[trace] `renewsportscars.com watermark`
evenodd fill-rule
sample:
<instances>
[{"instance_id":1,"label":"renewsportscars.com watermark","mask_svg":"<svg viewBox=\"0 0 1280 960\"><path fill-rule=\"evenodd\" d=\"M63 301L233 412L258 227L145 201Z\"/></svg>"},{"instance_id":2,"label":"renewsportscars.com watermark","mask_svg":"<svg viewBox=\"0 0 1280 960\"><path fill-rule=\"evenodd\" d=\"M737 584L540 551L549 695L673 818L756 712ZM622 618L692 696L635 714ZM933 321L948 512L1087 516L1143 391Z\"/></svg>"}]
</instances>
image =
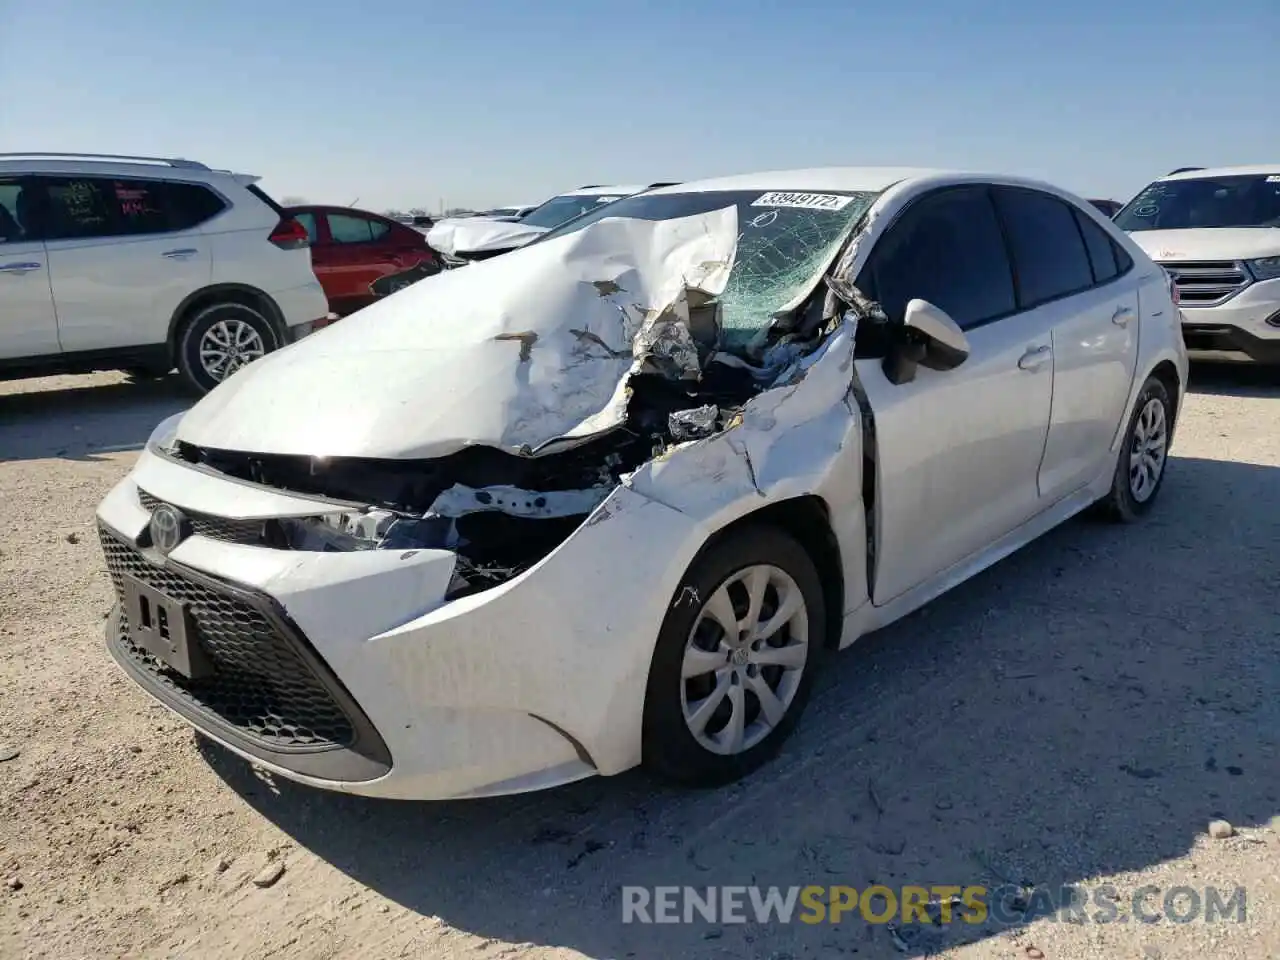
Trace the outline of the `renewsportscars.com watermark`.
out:
<instances>
[{"instance_id":1,"label":"renewsportscars.com watermark","mask_svg":"<svg viewBox=\"0 0 1280 960\"><path fill-rule=\"evenodd\" d=\"M991 888L979 885L899 886L873 885L865 887L817 885L785 887L731 886L690 887L666 886L622 886L622 923L670 924L693 923L819 924L858 921L873 924L980 924L1019 925L1042 919L1073 923L1139 923L1246 922L1246 890L1242 888L1141 886L1126 900L1113 885L1030 888L1013 885Z\"/></svg>"}]
</instances>

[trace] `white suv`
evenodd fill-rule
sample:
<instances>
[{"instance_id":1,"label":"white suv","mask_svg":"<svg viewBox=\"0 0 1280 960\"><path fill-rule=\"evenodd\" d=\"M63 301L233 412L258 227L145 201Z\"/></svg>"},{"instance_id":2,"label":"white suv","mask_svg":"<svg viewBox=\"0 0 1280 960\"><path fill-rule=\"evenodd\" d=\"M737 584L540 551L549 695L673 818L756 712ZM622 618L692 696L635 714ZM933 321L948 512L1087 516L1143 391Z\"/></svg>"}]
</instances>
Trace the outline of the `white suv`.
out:
<instances>
[{"instance_id":1,"label":"white suv","mask_svg":"<svg viewBox=\"0 0 1280 960\"><path fill-rule=\"evenodd\" d=\"M1266 363L1280 363L1280 165L1179 170L1148 185L1115 216L1116 225L1129 232L1146 253L1172 275L1179 297L1185 343L1190 351L1232 359L1242 357Z\"/></svg>"},{"instance_id":2,"label":"white suv","mask_svg":"<svg viewBox=\"0 0 1280 960\"><path fill-rule=\"evenodd\" d=\"M255 185L256 177L215 170L188 160L70 154L8 154L0 154L0 378L121 368L138 375L159 375L176 367L192 387L204 393L241 366L310 332L328 318L327 300L312 270L307 233Z\"/></svg>"}]
</instances>

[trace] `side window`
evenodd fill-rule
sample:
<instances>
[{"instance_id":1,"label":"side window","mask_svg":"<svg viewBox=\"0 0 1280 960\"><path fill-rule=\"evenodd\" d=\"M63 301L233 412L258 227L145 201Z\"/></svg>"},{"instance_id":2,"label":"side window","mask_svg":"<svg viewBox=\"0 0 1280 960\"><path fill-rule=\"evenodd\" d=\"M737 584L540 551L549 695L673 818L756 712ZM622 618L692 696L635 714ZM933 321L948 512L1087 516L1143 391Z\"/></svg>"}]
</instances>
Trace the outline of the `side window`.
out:
<instances>
[{"instance_id":1,"label":"side window","mask_svg":"<svg viewBox=\"0 0 1280 960\"><path fill-rule=\"evenodd\" d=\"M198 184L171 182L166 185L170 229L177 230L192 229L215 217L226 208L226 202L209 188Z\"/></svg>"},{"instance_id":2,"label":"side window","mask_svg":"<svg viewBox=\"0 0 1280 960\"><path fill-rule=\"evenodd\" d=\"M867 294L878 301L892 320L901 320L908 302L919 297L945 310L964 329L1015 312L1016 304L1012 276L997 218L986 187L966 187L946 190L920 199L911 205L878 243L857 285Z\"/></svg>"},{"instance_id":3,"label":"side window","mask_svg":"<svg viewBox=\"0 0 1280 960\"><path fill-rule=\"evenodd\" d=\"M330 213L327 217L332 241L336 244L367 243L379 238L390 228L385 224L363 217L351 215Z\"/></svg>"},{"instance_id":4,"label":"side window","mask_svg":"<svg viewBox=\"0 0 1280 960\"><path fill-rule=\"evenodd\" d=\"M15 242L27 239L28 231L23 222L24 204L24 184L16 178L0 178L0 243Z\"/></svg>"},{"instance_id":5,"label":"side window","mask_svg":"<svg viewBox=\"0 0 1280 960\"><path fill-rule=\"evenodd\" d=\"M1113 243L1113 250L1117 263L1119 275L1124 275L1134 266L1134 262L1130 256L1124 249Z\"/></svg>"},{"instance_id":6,"label":"side window","mask_svg":"<svg viewBox=\"0 0 1280 960\"><path fill-rule=\"evenodd\" d=\"M110 205L112 181L87 178L73 179L46 179L48 214L46 239L52 240L106 237L113 235L115 227Z\"/></svg>"},{"instance_id":7,"label":"side window","mask_svg":"<svg viewBox=\"0 0 1280 960\"><path fill-rule=\"evenodd\" d=\"M997 206L1006 229L1018 285L1020 306L1025 309L1093 286L1093 276L1087 251L1072 209L1065 203L1050 195L1023 188L999 187L994 189Z\"/></svg>"},{"instance_id":8,"label":"side window","mask_svg":"<svg viewBox=\"0 0 1280 960\"><path fill-rule=\"evenodd\" d=\"M1074 211L1079 228L1084 239L1093 273L1094 283L1103 284L1117 277L1119 273L1113 242L1095 222L1081 211Z\"/></svg>"},{"instance_id":9,"label":"side window","mask_svg":"<svg viewBox=\"0 0 1280 960\"><path fill-rule=\"evenodd\" d=\"M118 229L114 232L121 235L140 235L166 232L170 229L168 213L166 207L168 183L134 180L111 180L107 201L118 221Z\"/></svg>"},{"instance_id":10,"label":"side window","mask_svg":"<svg viewBox=\"0 0 1280 960\"><path fill-rule=\"evenodd\" d=\"M316 213L307 211L309 212L300 212L293 214L293 218L304 227L310 241L313 246L319 242L319 236Z\"/></svg>"}]
</instances>

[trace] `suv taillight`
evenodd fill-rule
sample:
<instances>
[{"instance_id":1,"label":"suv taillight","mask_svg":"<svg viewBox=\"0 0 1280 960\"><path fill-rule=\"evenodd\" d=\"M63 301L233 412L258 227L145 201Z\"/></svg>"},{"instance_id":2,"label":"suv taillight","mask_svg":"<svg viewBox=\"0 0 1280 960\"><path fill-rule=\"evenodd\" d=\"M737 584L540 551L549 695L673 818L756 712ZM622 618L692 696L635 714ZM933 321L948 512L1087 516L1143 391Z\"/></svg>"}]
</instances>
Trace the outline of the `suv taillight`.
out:
<instances>
[{"instance_id":1,"label":"suv taillight","mask_svg":"<svg viewBox=\"0 0 1280 960\"><path fill-rule=\"evenodd\" d=\"M305 227L297 220L292 218L284 218L278 223L269 236L270 242L280 248L286 250L292 250L306 248L311 244Z\"/></svg>"}]
</instances>

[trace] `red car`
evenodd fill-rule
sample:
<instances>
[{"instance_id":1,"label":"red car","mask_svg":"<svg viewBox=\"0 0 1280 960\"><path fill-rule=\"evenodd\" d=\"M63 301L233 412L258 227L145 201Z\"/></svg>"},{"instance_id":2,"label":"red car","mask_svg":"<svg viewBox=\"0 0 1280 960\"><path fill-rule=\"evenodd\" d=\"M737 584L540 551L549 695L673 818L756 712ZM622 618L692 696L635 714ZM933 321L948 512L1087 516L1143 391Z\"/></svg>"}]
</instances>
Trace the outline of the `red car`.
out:
<instances>
[{"instance_id":1,"label":"red car","mask_svg":"<svg viewBox=\"0 0 1280 960\"><path fill-rule=\"evenodd\" d=\"M424 234L408 226L374 213L346 207L320 206L297 206L287 210L306 230L310 239L313 269L323 288L334 313L346 315L440 270L441 265L436 254L427 244Z\"/></svg>"}]
</instances>

